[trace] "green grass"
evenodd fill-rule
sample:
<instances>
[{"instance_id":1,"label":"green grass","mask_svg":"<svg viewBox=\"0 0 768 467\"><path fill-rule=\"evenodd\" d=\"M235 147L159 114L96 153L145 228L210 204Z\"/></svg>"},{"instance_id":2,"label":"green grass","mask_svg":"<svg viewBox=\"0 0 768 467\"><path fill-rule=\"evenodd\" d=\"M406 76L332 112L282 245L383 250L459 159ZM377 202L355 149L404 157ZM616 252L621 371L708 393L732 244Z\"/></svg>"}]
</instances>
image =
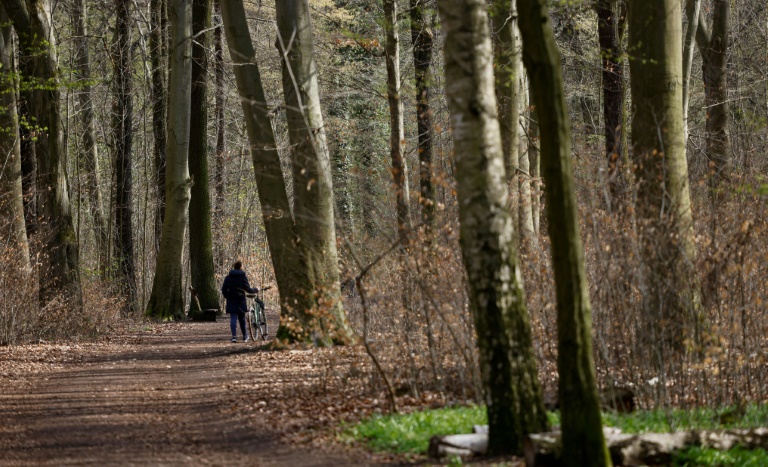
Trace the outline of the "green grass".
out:
<instances>
[{"instance_id":1,"label":"green grass","mask_svg":"<svg viewBox=\"0 0 768 467\"><path fill-rule=\"evenodd\" d=\"M378 415L346 429L343 436L366 443L372 450L406 454L418 454L426 452L430 436L464 433L470 433L473 425L487 424L485 407L480 406L446 408L398 415ZM728 411L728 407L718 409L666 410L640 411L629 414L603 413L604 425L618 427L625 433L666 432L678 430L699 429L748 428L768 425L768 406L749 405L744 416L727 424L720 424L720 415ZM748 451L739 448L724 452L708 449L694 448L681 452L674 464L678 466L768 466L768 453L763 450ZM548 415L552 425L559 425L559 413L553 412Z\"/></svg>"}]
</instances>

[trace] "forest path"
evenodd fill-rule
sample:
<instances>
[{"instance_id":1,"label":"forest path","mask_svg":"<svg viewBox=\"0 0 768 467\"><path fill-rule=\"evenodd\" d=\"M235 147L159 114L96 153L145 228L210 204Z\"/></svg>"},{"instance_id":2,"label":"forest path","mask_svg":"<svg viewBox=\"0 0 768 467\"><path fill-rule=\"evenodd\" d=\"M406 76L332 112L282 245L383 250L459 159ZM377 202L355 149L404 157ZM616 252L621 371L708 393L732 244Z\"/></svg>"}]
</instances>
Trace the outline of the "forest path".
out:
<instances>
[{"instance_id":1,"label":"forest path","mask_svg":"<svg viewBox=\"0 0 768 467\"><path fill-rule=\"evenodd\" d=\"M19 347L0 350L0 465L85 465L96 464L119 465L358 465L362 462L282 444L265 421L256 416L243 416L235 398L228 394L230 383L237 380L240 355L253 349L242 343L229 343L228 319L213 323L185 323L151 326L139 326L139 330L104 343L75 346L43 344L42 356L24 362L18 356ZM34 353L39 346L24 346Z\"/></svg>"}]
</instances>

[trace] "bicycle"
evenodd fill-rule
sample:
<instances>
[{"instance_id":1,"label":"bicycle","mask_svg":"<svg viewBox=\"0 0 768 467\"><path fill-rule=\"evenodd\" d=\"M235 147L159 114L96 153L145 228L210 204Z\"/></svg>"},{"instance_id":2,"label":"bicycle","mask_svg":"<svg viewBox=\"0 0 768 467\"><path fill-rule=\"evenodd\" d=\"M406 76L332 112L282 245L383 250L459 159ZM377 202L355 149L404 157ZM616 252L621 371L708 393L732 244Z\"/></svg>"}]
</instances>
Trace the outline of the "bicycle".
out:
<instances>
[{"instance_id":1,"label":"bicycle","mask_svg":"<svg viewBox=\"0 0 768 467\"><path fill-rule=\"evenodd\" d=\"M259 296L260 293L271 288L271 286L266 286L254 294L246 293L245 296L252 301L248 309L247 318L250 336L254 341L256 338L256 333L254 333L254 327L262 340L267 340L268 334L268 328L264 303Z\"/></svg>"}]
</instances>

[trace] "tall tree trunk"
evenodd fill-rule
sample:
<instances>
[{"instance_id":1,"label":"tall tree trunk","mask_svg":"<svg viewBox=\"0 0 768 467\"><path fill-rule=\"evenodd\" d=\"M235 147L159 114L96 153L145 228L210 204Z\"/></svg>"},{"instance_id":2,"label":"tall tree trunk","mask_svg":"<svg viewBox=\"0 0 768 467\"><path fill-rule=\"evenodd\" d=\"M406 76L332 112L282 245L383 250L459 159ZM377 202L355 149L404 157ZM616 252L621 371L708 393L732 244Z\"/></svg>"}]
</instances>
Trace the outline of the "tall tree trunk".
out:
<instances>
[{"instance_id":1,"label":"tall tree trunk","mask_svg":"<svg viewBox=\"0 0 768 467\"><path fill-rule=\"evenodd\" d=\"M166 163L166 207L152 291L146 310L146 315L159 319L182 319L184 315L184 303L182 289L182 256L192 181L189 174L188 161L190 130L191 64L191 26L192 0L171 0L169 11L172 31L170 53L171 60L169 105L168 112L168 149Z\"/></svg>"},{"instance_id":2,"label":"tall tree trunk","mask_svg":"<svg viewBox=\"0 0 768 467\"><path fill-rule=\"evenodd\" d=\"M384 23L386 39L385 50L385 57L387 73L387 87L390 121L390 145L391 169L396 200L397 222L398 237L403 238L411 227L407 161L404 156L404 113L400 90L399 43L399 36L397 18L397 0L384 0Z\"/></svg>"},{"instance_id":3,"label":"tall tree trunk","mask_svg":"<svg viewBox=\"0 0 768 467\"><path fill-rule=\"evenodd\" d=\"M608 206L610 212L624 203L626 183L623 179L622 163L625 159L622 134L625 130L622 124L622 113L625 97L623 69L621 61L623 35L626 21L626 13L623 4L616 0L598 0L597 7L599 44L602 63L602 79L605 149L605 155L607 162Z\"/></svg>"},{"instance_id":4,"label":"tall tree trunk","mask_svg":"<svg viewBox=\"0 0 768 467\"><path fill-rule=\"evenodd\" d=\"M309 324L305 311L312 307L312 286L306 265L295 242L296 238L295 228L269 112L251 39L242 0L220 0L222 18L248 134L258 194L267 238L277 284L280 293L281 319L277 337L293 340L302 338L303 328ZM298 319L300 326L293 326Z\"/></svg>"},{"instance_id":5,"label":"tall tree trunk","mask_svg":"<svg viewBox=\"0 0 768 467\"><path fill-rule=\"evenodd\" d=\"M38 213L42 219L40 226L42 246L42 269L44 273L40 297L43 306L54 300L62 301L73 308L82 308L79 272L79 257L78 246L71 214L65 167L65 152L61 120L60 95L58 84L58 66L55 55L56 42L51 29L50 5L44 0L29 0L26 5L23 0L5 0L5 7L19 37L22 54L29 60L31 74L37 85L32 93L31 114L45 131L40 131L35 142L35 151L37 166L37 179Z\"/></svg>"},{"instance_id":6,"label":"tall tree trunk","mask_svg":"<svg viewBox=\"0 0 768 467\"><path fill-rule=\"evenodd\" d=\"M693 229L682 115L682 41L680 4L675 0L648 0L641 2L630 2L629 21L629 50L633 51L630 62L631 90L633 107L632 134L633 159L637 184L637 204L638 226L642 244L642 256L646 267L648 291L645 295L645 314L650 340L654 348L658 348L663 341L680 347L683 341L684 322L690 322L691 310L695 303L692 292L695 288L690 280L694 273L686 266L694 263L695 249L693 241Z\"/></svg>"},{"instance_id":7,"label":"tall tree trunk","mask_svg":"<svg viewBox=\"0 0 768 467\"><path fill-rule=\"evenodd\" d=\"M438 3L442 23L446 35L445 48L446 89L455 144L456 171L462 251L470 289L470 301L478 337L481 371L485 387L489 426L489 454L520 453L524 437L528 434L547 430L548 424L544 409L533 350L531 332L515 244L514 226L507 207L508 199L494 87L492 48L489 33L485 0L443 1Z\"/></svg>"},{"instance_id":8,"label":"tall tree trunk","mask_svg":"<svg viewBox=\"0 0 768 467\"><path fill-rule=\"evenodd\" d=\"M305 311L313 316L315 324L306 330L308 337L319 343L334 340L342 342L349 340L351 334L341 300L338 259L334 221L334 202L330 162L320 105L317 69L314 57L308 0L282 0L276 3L276 13L278 32L277 46L282 59L282 77L289 137L292 148L292 164L294 188L294 212L300 249L302 248L316 298L316 307Z\"/></svg>"},{"instance_id":9,"label":"tall tree trunk","mask_svg":"<svg viewBox=\"0 0 768 467\"><path fill-rule=\"evenodd\" d=\"M165 210L166 198L166 167L167 137L166 131L167 101L168 97L167 90L168 51L166 38L167 30L167 15L166 0L150 0L150 17L151 27L149 37L150 56L152 71L151 97L152 103L153 154L156 177L156 185L155 240L156 249L159 248Z\"/></svg>"},{"instance_id":10,"label":"tall tree trunk","mask_svg":"<svg viewBox=\"0 0 768 467\"><path fill-rule=\"evenodd\" d=\"M435 227L435 215L436 203L432 172L433 148L432 143L434 136L430 103L431 84L432 80L431 66L434 37L432 29L428 24L425 17L426 7L426 0L410 0L411 40L412 38L416 96L416 112L418 139L419 173L420 189L421 220L426 226L428 239L432 239Z\"/></svg>"},{"instance_id":11,"label":"tall tree trunk","mask_svg":"<svg viewBox=\"0 0 768 467\"><path fill-rule=\"evenodd\" d=\"M692 72L693 57L695 48L694 43L698 28L702 0L686 0L686 13L688 24L684 41L683 62L683 113L684 133L686 144L687 145L689 131L688 120L688 114L690 98L690 80Z\"/></svg>"},{"instance_id":12,"label":"tall tree trunk","mask_svg":"<svg viewBox=\"0 0 768 467\"><path fill-rule=\"evenodd\" d=\"M508 183L510 187L510 209L515 225L519 225L518 221L519 199L518 193L519 147L519 92L520 54L517 33L517 12L513 0L494 0L490 8L492 35L494 55L495 88L501 133L501 138Z\"/></svg>"},{"instance_id":13,"label":"tall tree trunk","mask_svg":"<svg viewBox=\"0 0 768 467\"><path fill-rule=\"evenodd\" d=\"M518 223L520 231L521 247L524 253L532 246L538 244L534 226L533 209L531 159L531 150L538 150L533 147L533 143L530 139L534 123L532 122L533 114L529 101L529 95L525 73L521 62L518 92L520 108L523 113L527 111L529 115L527 119L528 125L518 125L518 135L522 138L519 144L518 155L518 182L519 200Z\"/></svg>"},{"instance_id":14,"label":"tall tree trunk","mask_svg":"<svg viewBox=\"0 0 768 467\"><path fill-rule=\"evenodd\" d=\"M542 166L545 182L549 232L557 293L557 306L559 395L562 430L562 459L565 466L611 466L611 460L604 440L591 343L591 312L578 217L577 202L571 164L571 131L563 84L560 56L551 26L546 0L519 0L520 27L523 43L523 59L530 78L532 91L542 133L541 144Z\"/></svg>"},{"instance_id":15,"label":"tall tree trunk","mask_svg":"<svg viewBox=\"0 0 768 467\"><path fill-rule=\"evenodd\" d=\"M78 96L82 126L82 152L85 164L85 183L88 194L90 212L93 219L93 225L95 236L98 242L97 249L99 256L99 267L103 270L106 265L107 251L111 246L104 214L100 185L99 164L91 85L91 74L86 25L87 11L85 0L76 0L73 4L72 12L74 28L74 40L77 52L76 67L76 78L81 81Z\"/></svg>"},{"instance_id":16,"label":"tall tree trunk","mask_svg":"<svg viewBox=\"0 0 768 467\"><path fill-rule=\"evenodd\" d=\"M196 291L202 309L219 309L219 298L214 274L211 216L211 207L208 178L208 138L207 85L209 32L211 21L211 0L193 0L192 32L195 37L192 49L192 76L189 167L193 182L189 210L189 229L190 278L192 286Z\"/></svg>"},{"instance_id":17,"label":"tall tree trunk","mask_svg":"<svg viewBox=\"0 0 768 467\"><path fill-rule=\"evenodd\" d=\"M537 238L540 231L541 199L541 184L540 161L540 141L538 115L537 109L531 92L532 88L529 82L529 96L530 116L528 134L529 139L528 146L529 170L530 178L531 208L531 212L533 223L533 231L532 235Z\"/></svg>"},{"instance_id":18,"label":"tall tree trunk","mask_svg":"<svg viewBox=\"0 0 768 467\"><path fill-rule=\"evenodd\" d=\"M705 86L705 104L707 109L706 128L706 141L708 158L711 163L710 176L712 186L716 186L721 180L728 179L731 170L732 160L729 124L729 116L727 90L726 54L728 46L728 27L730 12L730 0L713 0L712 31L707 28L706 21L701 11L697 29L696 40L703 60L703 78Z\"/></svg>"},{"instance_id":19,"label":"tall tree trunk","mask_svg":"<svg viewBox=\"0 0 768 467\"><path fill-rule=\"evenodd\" d=\"M131 20L131 0L117 0L115 34L112 47L112 57L114 65L114 96L112 120L115 152L115 211L116 225L115 250L119 273L127 294L130 298L129 307L133 308L136 304L136 283L134 257L133 216L132 194L133 190L132 149L133 114L132 109L132 80L133 74L132 65Z\"/></svg>"},{"instance_id":20,"label":"tall tree trunk","mask_svg":"<svg viewBox=\"0 0 768 467\"><path fill-rule=\"evenodd\" d=\"M26 273L31 272L29 247L25 224L23 200L19 123L16 107L16 79L13 72L11 56L13 52L11 40L11 28L5 8L0 5L0 168L0 238L7 242L8 251L4 252L4 263L10 267L17 267ZM9 259L8 254L13 255Z\"/></svg>"},{"instance_id":21,"label":"tall tree trunk","mask_svg":"<svg viewBox=\"0 0 768 467\"><path fill-rule=\"evenodd\" d=\"M225 116L226 84L224 75L223 30L220 7L220 0L215 0L214 59L215 85L215 116L216 140L215 163L215 211L218 220L224 213L224 160L226 156L226 127Z\"/></svg>"}]
</instances>

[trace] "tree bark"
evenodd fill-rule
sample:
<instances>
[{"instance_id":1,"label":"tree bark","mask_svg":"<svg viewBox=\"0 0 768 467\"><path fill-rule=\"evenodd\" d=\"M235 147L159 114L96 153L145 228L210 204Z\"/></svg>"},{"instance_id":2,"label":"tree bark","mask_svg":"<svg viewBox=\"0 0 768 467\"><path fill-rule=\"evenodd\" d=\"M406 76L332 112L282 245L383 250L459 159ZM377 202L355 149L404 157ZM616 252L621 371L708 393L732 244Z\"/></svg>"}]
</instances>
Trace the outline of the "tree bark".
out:
<instances>
[{"instance_id":1,"label":"tree bark","mask_svg":"<svg viewBox=\"0 0 768 467\"><path fill-rule=\"evenodd\" d=\"M214 178L215 182L215 210L217 219L222 217L224 213L224 160L226 156L226 126L224 109L226 104L226 84L224 74L223 35L223 27L220 8L220 0L215 0L215 15L214 44L215 99L215 115L216 137L215 170Z\"/></svg>"},{"instance_id":2,"label":"tree bark","mask_svg":"<svg viewBox=\"0 0 768 467\"><path fill-rule=\"evenodd\" d=\"M641 253L646 270L648 292L644 294L647 331L652 347L659 349L663 342L672 344L679 349L683 341L684 323L689 322L695 308L693 272L688 265L694 264L695 251L682 115L682 39L679 2L675 0L647 0L643 2L630 2L629 23L629 50L633 51L630 61L631 87L633 108L632 133L633 159L637 184L637 203L638 227L642 244Z\"/></svg>"},{"instance_id":3,"label":"tree bark","mask_svg":"<svg viewBox=\"0 0 768 467\"><path fill-rule=\"evenodd\" d=\"M191 26L192 0L171 0L169 12L172 32L170 45L171 57L170 86L168 121L168 149L166 163L166 197L167 203L161 236L152 291L146 310L146 315L158 319L182 319L184 315L184 304L182 286L182 256L192 181L189 174L188 159L190 138L191 54Z\"/></svg>"},{"instance_id":4,"label":"tree bark","mask_svg":"<svg viewBox=\"0 0 768 467\"><path fill-rule=\"evenodd\" d=\"M419 173L420 189L421 220L425 224L427 232L427 238L431 240L434 234L436 201L432 172L433 148L432 144L434 136L430 103L431 86L432 78L431 67L434 34L425 17L426 7L425 0L410 0L411 39L413 46L413 52L416 94L416 112L418 139Z\"/></svg>"},{"instance_id":5,"label":"tree bark","mask_svg":"<svg viewBox=\"0 0 768 467\"><path fill-rule=\"evenodd\" d=\"M411 228L410 203L407 162L404 156L405 137L404 132L404 113L400 90L399 43L399 32L397 20L397 0L384 0L383 4L384 14L384 25L386 38L385 51L385 57L387 73L387 90L390 120L390 145L391 169L396 200L397 222L398 236L402 239Z\"/></svg>"},{"instance_id":6,"label":"tree bark","mask_svg":"<svg viewBox=\"0 0 768 467\"><path fill-rule=\"evenodd\" d=\"M18 117L16 107L16 79L13 73L11 56L13 52L9 19L4 7L0 5L0 162L2 169L0 173L0 238L7 242L7 250L4 254L4 263L11 267L17 267L25 273L31 272L29 245L26 231L23 198L21 160L21 150Z\"/></svg>"},{"instance_id":7,"label":"tree bark","mask_svg":"<svg viewBox=\"0 0 768 467\"><path fill-rule=\"evenodd\" d=\"M241 102L249 139L258 194L270 252L281 301L281 323L277 333L278 337L291 340L301 338L302 331L306 324L304 311L312 307L312 288L307 267L295 242L296 233L269 112L251 39L242 0L220 0L221 14Z\"/></svg>"},{"instance_id":8,"label":"tree bark","mask_svg":"<svg viewBox=\"0 0 768 467\"><path fill-rule=\"evenodd\" d=\"M515 243L514 226L508 211L508 195L494 89L493 60L485 0L438 2L441 20L446 35L445 48L446 91L455 143L456 173L459 209L461 246L470 289L470 302L478 338L481 372L484 384L489 423L489 454L521 453L524 436L540 431L548 426L536 369L530 326Z\"/></svg>"},{"instance_id":9,"label":"tree bark","mask_svg":"<svg viewBox=\"0 0 768 467\"><path fill-rule=\"evenodd\" d=\"M624 5L616 0L599 0L596 6L598 19L598 32L602 69L603 110L604 116L605 154L607 164L608 204L609 212L623 204L625 196L626 183L623 177L624 172L622 166L625 159L622 134L625 130L623 126L622 118L625 95L623 68L621 61L623 37L626 19L626 13Z\"/></svg>"},{"instance_id":10,"label":"tree bark","mask_svg":"<svg viewBox=\"0 0 768 467\"><path fill-rule=\"evenodd\" d=\"M729 0L714 0L711 32L707 27L706 21L701 10L696 35L697 44L702 56L703 66L703 77L705 86L706 126L706 137L707 155L711 165L710 174L711 185L715 187L723 180L728 180L731 169L732 161L729 122L729 111L727 91L727 57L730 4Z\"/></svg>"},{"instance_id":11,"label":"tree bark","mask_svg":"<svg viewBox=\"0 0 768 467\"><path fill-rule=\"evenodd\" d=\"M50 5L42 0L8 0L3 3L20 40L21 53L26 56L29 66L25 71L33 72L30 78L37 84L31 94L30 113L45 131L40 131L35 142L35 152L37 167L37 209L41 220L40 227L42 247L41 253L43 276L41 280L41 306L46 306L53 300L78 309L82 307L79 271L79 256L77 240L72 220L65 167L65 148L63 142L58 74L58 65L54 53L56 42L52 32L50 18Z\"/></svg>"},{"instance_id":12,"label":"tree bark","mask_svg":"<svg viewBox=\"0 0 768 467\"><path fill-rule=\"evenodd\" d=\"M532 216L532 237L537 239L540 232L541 198L540 148L539 119L537 109L532 94L532 87L529 81L529 97L530 117L528 133L529 140L528 145L529 172L531 216Z\"/></svg>"},{"instance_id":13,"label":"tree bark","mask_svg":"<svg viewBox=\"0 0 768 467\"><path fill-rule=\"evenodd\" d=\"M129 308L133 309L136 304L136 284L134 254L132 192L133 194L132 143L133 114L132 101L132 81L131 20L131 0L117 0L115 34L112 46L112 58L114 66L114 94L112 118L112 129L114 137L115 159L115 213L116 227L115 248L117 265L126 294L129 298Z\"/></svg>"},{"instance_id":14,"label":"tree bark","mask_svg":"<svg viewBox=\"0 0 768 467\"><path fill-rule=\"evenodd\" d=\"M520 0L518 4L523 45L523 60L527 70L541 129L541 164L544 177L549 229L557 295L558 362L560 408L562 429L563 459L565 466L610 466L611 462L603 437L599 397L596 384L591 339L591 310L585 269L571 159L571 131L563 84L560 56L551 26L546 0Z\"/></svg>"},{"instance_id":15,"label":"tree bark","mask_svg":"<svg viewBox=\"0 0 768 467\"><path fill-rule=\"evenodd\" d=\"M277 45L282 61L282 78L289 138L292 148L292 168L294 187L294 213L299 246L303 252L315 297L315 306L310 310L298 310L307 314L305 320L310 324L304 331L306 341L310 339L319 345L333 341L346 342L351 338L351 331L348 325L341 300L338 258L334 220L334 201L330 161L320 105L317 68L314 57L308 0L282 0L276 3L276 15L278 32Z\"/></svg>"},{"instance_id":16,"label":"tree bark","mask_svg":"<svg viewBox=\"0 0 768 467\"><path fill-rule=\"evenodd\" d=\"M91 75L86 26L87 10L85 0L75 0L73 4L72 12L74 28L74 39L77 51L76 68L77 79L82 81L78 95L82 127L82 153L84 157L85 169L85 184L89 199L89 207L93 222L94 233L98 243L97 248L99 256L99 266L103 271L106 267L105 261L108 256L107 252L111 245L106 224L100 187L99 163L91 85Z\"/></svg>"},{"instance_id":17,"label":"tree bark","mask_svg":"<svg viewBox=\"0 0 768 467\"><path fill-rule=\"evenodd\" d=\"M155 246L159 249L160 240L165 212L166 196L166 169L167 135L166 131L167 101L168 97L167 90L168 50L166 41L167 27L167 15L166 0L150 0L150 16L151 28L149 36L150 57L152 70L152 80L151 91L152 107L153 153L154 165L156 173L156 186L155 237Z\"/></svg>"},{"instance_id":18,"label":"tree bark","mask_svg":"<svg viewBox=\"0 0 768 467\"><path fill-rule=\"evenodd\" d=\"M525 252L538 243L534 225L533 208L531 160L532 151L536 152L536 160L538 160L538 150L534 141L530 139L532 130L536 129L536 135L538 132L533 121L535 114L529 102L529 94L524 69L521 61L519 85L520 109L524 112L530 112L527 119L528 125L521 123L518 128L518 134L523 137L519 145L518 155L519 171L518 179L519 201L519 207L518 216L522 251Z\"/></svg>"},{"instance_id":19,"label":"tree bark","mask_svg":"<svg viewBox=\"0 0 768 467\"><path fill-rule=\"evenodd\" d=\"M493 47L494 55L495 88L501 133L502 148L504 155L505 168L510 189L510 211L513 217L513 222L518 226L519 196L518 190L519 148L519 85L518 80L520 72L520 53L517 34L517 12L514 0L494 0L490 8Z\"/></svg>"},{"instance_id":20,"label":"tree bark","mask_svg":"<svg viewBox=\"0 0 768 467\"><path fill-rule=\"evenodd\" d=\"M214 268L211 217L211 205L208 178L208 135L207 88L209 31L211 22L211 0L193 0L192 31L195 38L192 48L192 74L189 168L193 182L189 210L189 229L190 281L197 294L201 308L207 310L220 308L218 290L216 284ZM195 314L190 307L190 315ZM201 319L200 315L191 318Z\"/></svg>"}]
</instances>

